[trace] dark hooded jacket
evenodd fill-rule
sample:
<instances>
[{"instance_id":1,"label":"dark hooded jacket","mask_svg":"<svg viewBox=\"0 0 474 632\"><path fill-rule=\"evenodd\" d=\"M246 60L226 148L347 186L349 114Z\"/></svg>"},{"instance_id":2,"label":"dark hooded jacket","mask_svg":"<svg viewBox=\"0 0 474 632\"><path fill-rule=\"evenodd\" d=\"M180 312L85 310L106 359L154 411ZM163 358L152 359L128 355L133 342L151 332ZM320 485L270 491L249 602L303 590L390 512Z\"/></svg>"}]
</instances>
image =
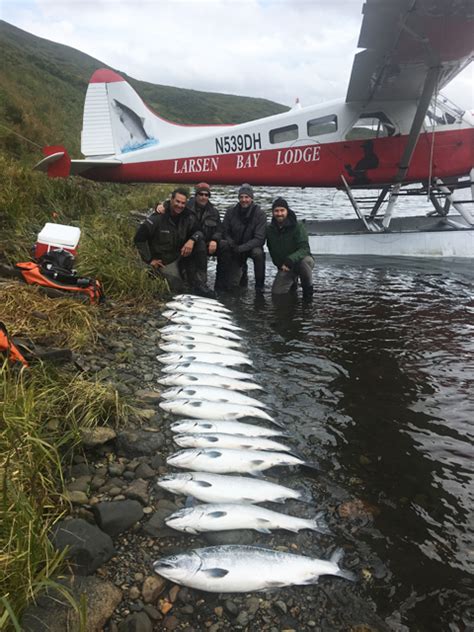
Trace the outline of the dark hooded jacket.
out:
<instances>
[{"instance_id":1,"label":"dark hooded jacket","mask_svg":"<svg viewBox=\"0 0 474 632\"><path fill-rule=\"evenodd\" d=\"M259 205L252 203L248 209L243 209L239 203L226 211L222 226L222 233L223 237L231 247L235 248L237 252L242 253L249 252L256 247L262 247L265 241L266 221L266 215Z\"/></svg>"},{"instance_id":2,"label":"dark hooded jacket","mask_svg":"<svg viewBox=\"0 0 474 632\"><path fill-rule=\"evenodd\" d=\"M147 263L154 259L161 259L166 266L177 259L184 244L190 238L196 241L203 238L199 228L199 224L195 214L186 207L179 216L172 218L170 207L170 201L164 202L165 212L161 214L154 212L140 225L135 235L134 242L143 260Z\"/></svg>"},{"instance_id":3,"label":"dark hooded jacket","mask_svg":"<svg viewBox=\"0 0 474 632\"><path fill-rule=\"evenodd\" d=\"M186 207L196 215L204 240L207 244L211 241L219 242L222 237L222 224L219 213L216 207L209 201L207 203L204 207L200 207L196 202L195 196L188 200Z\"/></svg>"},{"instance_id":4,"label":"dark hooded jacket","mask_svg":"<svg viewBox=\"0 0 474 632\"><path fill-rule=\"evenodd\" d=\"M295 213L289 208L287 220L280 226L273 217L267 228L267 246L274 264L279 268L284 265L290 268L305 257L311 255L310 250L307 231L303 223L297 221Z\"/></svg>"}]
</instances>

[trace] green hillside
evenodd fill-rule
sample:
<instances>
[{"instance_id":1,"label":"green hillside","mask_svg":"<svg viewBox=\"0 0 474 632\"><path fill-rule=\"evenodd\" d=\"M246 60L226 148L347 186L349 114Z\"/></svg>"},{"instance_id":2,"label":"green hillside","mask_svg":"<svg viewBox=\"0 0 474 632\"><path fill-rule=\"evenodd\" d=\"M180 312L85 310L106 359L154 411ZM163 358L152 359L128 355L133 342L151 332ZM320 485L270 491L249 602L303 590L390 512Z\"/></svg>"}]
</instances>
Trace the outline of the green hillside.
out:
<instances>
[{"instance_id":1,"label":"green hillside","mask_svg":"<svg viewBox=\"0 0 474 632\"><path fill-rule=\"evenodd\" d=\"M2 62L0 73L0 150L15 158L39 157L39 150L10 131L14 131L41 146L49 144L65 144L73 156L80 157L80 136L84 100L89 79L96 69L106 67L104 63L72 48L37 37L0 20L0 58ZM179 123L207 124L220 123L237 123L285 111L286 107L267 100L189 90L153 84L132 79L118 69L114 69L126 78L148 105L164 117Z\"/></svg>"}]
</instances>

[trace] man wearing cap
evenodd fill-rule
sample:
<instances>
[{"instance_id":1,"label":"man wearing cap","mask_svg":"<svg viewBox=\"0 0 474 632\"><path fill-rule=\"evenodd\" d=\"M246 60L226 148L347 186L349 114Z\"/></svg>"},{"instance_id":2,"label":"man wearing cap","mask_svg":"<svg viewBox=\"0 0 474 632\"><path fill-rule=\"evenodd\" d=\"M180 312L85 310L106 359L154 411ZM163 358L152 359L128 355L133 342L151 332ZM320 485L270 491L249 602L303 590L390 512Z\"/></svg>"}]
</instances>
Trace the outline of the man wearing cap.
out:
<instances>
[{"instance_id":1,"label":"man wearing cap","mask_svg":"<svg viewBox=\"0 0 474 632\"><path fill-rule=\"evenodd\" d=\"M238 287L245 272L247 259L251 258L254 264L255 282L255 288L258 293L264 292L265 268L265 254L263 250L266 228L266 214L254 201L254 193L252 187L248 184L243 184L240 188L238 194L239 203L227 210L222 225L222 239L219 246L215 290L231 290Z\"/></svg>"},{"instance_id":2,"label":"man wearing cap","mask_svg":"<svg viewBox=\"0 0 474 632\"><path fill-rule=\"evenodd\" d=\"M207 260L205 243L196 215L186 207L188 199L188 191L183 188L178 188L173 191L169 200L164 203L162 212L152 213L139 227L135 235L134 241L142 259L151 266L153 270L162 275L168 280L171 289L180 291L187 280L193 292L201 296L214 297L214 292L206 285Z\"/></svg>"},{"instance_id":3,"label":"man wearing cap","mask_svg":"<svg viewBox=\"0 0 474 632\"><path fill-rule=\"evenodd\" d=\"M313 295L312 272L314 261L310 253L307 231L303 223L297 221L296 215L289 207L287 201L280 196L272 203L272 219L267 228L267 246L273 262L278 270L272 286L272 293L280 295L288 293L292 287L295 287L299 276L301 280L304 300L311 301Z\"/></svg>"},{"instance_id":4,"label":"man wearing cap","mask_svg":"<svg viewBox=\"0 0 474 632\"><path fill-rule=\"evenodd\" d=\"M221 238L221 222L218 209L210 202L211 192L209 184L202 182L195 186L195 196L190 198L187 203L186 207L192 211L196 216L205 242L208 255L211 256L216 254L219 242Z\"/></svg>"}]
</instances>

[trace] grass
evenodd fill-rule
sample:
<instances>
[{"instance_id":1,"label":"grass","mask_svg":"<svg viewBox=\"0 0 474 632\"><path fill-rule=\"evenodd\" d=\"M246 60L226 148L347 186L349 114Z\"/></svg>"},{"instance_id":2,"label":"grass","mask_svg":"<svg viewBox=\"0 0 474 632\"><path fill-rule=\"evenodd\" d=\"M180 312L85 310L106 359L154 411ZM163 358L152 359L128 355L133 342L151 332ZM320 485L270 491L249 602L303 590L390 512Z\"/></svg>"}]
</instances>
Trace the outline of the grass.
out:
<instances>
[{"instance_id":1,"label":"grass","mask_svg":"<svg viewBox=\"0 0 474 632\"><path fill-rule=\"evenodd\" d=\"M81 352L95 345L99 331L115 331L118 326L113 316L143 311L168 291L166 284L148 275L133 245L133 238L138 222L131 210L145 212L156 200L165 198L171 187L103 185L76 178L50 180L0 152L0 262L10 264L30 260L37 233L48 220L78 226L82 232L76 266L80 275L98 278L103 284L108 300L105 306L92 306L72 296L49 298L39 288L16 281L0 281L1 317L11 334L35 345L63 347ZM28 370L0 363L0 630L19 629L24 608L46 590L56 589L75 609L81 629L87 630L83 605L74 603L66 586L57 582L66 569L64 556L53 549L48 536L55 523L71 509L64 495L63 471L80 448L81 430L100 424L118 425L125 422L132 410L110 386L98 380L89 380L71 368L58 370L51 365L32 363Z\"/></svg>"},{"instance_id":2,"label":"grass","mask_svg":"<svg viewBox=\"0 0 474 632\"><path fill-rule=\"evenodd\" d=\"M94 427L99 424L119 425L127 418L129 407L121 401L112 388L97 381L90 381L79 374L40 365L18 371L4 362L0 369L0 565L0 629L16 626L27 603L34 601L44 589L53 586L70 599L64 586L57 585L53 579L59 578L64 567L64 556L52 547L48 536L54 524L70 509L64 495L63 471L80 443L81 429Z\"/></svg>"}]
</instances>

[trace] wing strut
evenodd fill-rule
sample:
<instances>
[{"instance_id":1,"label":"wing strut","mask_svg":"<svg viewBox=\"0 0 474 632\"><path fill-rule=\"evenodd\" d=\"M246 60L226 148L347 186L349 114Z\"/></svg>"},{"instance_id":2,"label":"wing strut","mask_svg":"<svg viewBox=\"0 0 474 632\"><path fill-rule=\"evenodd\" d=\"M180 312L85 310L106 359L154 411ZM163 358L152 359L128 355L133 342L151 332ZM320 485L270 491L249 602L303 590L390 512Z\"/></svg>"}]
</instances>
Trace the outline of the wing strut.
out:
<instances>
[{"instance_id":1,"label":"wing strut","mask_svg":"<svg viewBox=\"0 0 474 632\"><path fill-rule=\"evenodd\" d=\"M388 228L393 214L393 210L403 181L408 171L411 161L419 136L427 110L433 95L437 87L441 67L438 66L429 68L424 84L423 89L411 127L403 154L400 161L398 173L395 177L395 183L392 188L387 206L382 222L384 229Z\"/></svg>"}]
</instances>

